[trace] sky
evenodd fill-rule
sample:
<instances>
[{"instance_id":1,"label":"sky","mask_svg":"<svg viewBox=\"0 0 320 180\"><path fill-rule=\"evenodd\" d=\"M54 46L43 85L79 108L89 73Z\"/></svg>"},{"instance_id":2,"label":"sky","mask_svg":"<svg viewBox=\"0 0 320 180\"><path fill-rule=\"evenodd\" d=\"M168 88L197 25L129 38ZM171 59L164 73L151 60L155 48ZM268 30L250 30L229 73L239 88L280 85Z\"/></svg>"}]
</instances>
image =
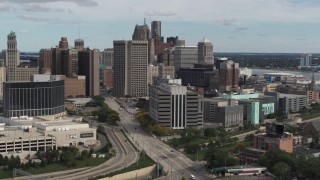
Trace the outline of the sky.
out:
<instances>
[{"instance_id":1,"label":"sky","mask_svg":"<svg viewBox=\"0 0 320 180\"><path fill-rule=\"evenodd\" d=\"M54 47L58 44L61 37L67 37L71 47L76 37L84 39L86 47L102 49L113 47L113 40L130 40L136 24L142 25L145 17L149 27L152 21L158 20L162 22L162 37L176 36L185 40L187 45L195 45L204 37L213 42L215 52L257 52L318 53L320 48L320 0L0 0L0 49L6 49L7 35L12 31L17 32L18 50L37 52L42 48L49 48Z\"/></svg>"}]
</instances>

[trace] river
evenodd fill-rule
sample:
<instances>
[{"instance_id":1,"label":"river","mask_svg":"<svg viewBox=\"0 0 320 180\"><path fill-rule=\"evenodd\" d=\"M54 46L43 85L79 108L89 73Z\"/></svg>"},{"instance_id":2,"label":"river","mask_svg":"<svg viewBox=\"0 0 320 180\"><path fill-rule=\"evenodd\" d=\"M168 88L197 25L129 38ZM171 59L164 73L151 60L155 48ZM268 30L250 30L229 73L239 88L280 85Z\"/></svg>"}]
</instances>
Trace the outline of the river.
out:
<instances>
[{"instance_id":1,"label":"river","mask_svg":"<svg viewBox=\"0 0 320 180\"><path fill-rule=\"evenodd\" d=\"M300 71L294 71L290 70L286 71L281 70L267 69L252 69L252 74L256 74L260 76L262 76L266 73L273 73L282 72L294 74L299 75L303 75L305 77L313 78L312 77L313 72L312 74L312 72ZM319 79L320 77L320 73L318 72L315 73L315 78Z\"/></svg>"}]
</instances>

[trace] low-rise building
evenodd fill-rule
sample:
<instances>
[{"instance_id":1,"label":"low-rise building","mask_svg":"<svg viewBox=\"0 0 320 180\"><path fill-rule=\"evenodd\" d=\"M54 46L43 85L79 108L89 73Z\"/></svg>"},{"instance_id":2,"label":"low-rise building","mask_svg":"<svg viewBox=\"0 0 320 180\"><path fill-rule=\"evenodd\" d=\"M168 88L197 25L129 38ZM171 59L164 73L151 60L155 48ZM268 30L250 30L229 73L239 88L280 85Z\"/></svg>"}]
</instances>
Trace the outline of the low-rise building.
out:
<instances>
[{"instance_id":1,"label":"low-rise building","mask_svg":"<svg viewBox=\"0 0 320 180\"><path fill-rule=\"evenodd\" d=\"M23 117L10 118L0 117L0 123L3 130L0 131L0 154L5 156L14 155L18 155L21 157L25 157L29 155L33 155L37 153L37 151L46 151L50 149L56 149L59 147L70 146L75 146L75 147L83 145L85 146L92 145L96 144L96 128L90 128L88 123L81 123L82 118L70 119L66 117L61 117L60 120L54 121L47 121L37 118L22 116Z\"/></svg>"},{"instance_id":2,"label":"low-rise building","mask_svg":"<svg viewBox=\"0 0 320 180\"><path fill-rule=\"evenodd\" d=\"M279 110L286 113L293 112L297 112L301 110L299 109L306 107L307 105L308 100L306 95L287 94L286 94L280 94L279 97Z\"/></svg>"},{"instance_id":3,"label":"low-rise building","mask_svg":"<svg viewBox=\"0 0 320 180\"><path fill-rule=\"evenodd\" d=\"M61 76L61 80L64 80L64 94L65 98L74 97L85 97L86 95L86 77L84 76L79 76L67 77L63 75Z\"/></svg>"},{"instance_id":4,"label":"low-rise building","mask_svg":"<svg viewBox=\"0 0 320 180\"><path fill-rule=\"evenodd\" d=\"M225 128L234 127L243 126L243 106L241 105L234 105L232 106L216 107L215 111L215 122L217 123L221 123Z\"/></svg>"}]
</instances>

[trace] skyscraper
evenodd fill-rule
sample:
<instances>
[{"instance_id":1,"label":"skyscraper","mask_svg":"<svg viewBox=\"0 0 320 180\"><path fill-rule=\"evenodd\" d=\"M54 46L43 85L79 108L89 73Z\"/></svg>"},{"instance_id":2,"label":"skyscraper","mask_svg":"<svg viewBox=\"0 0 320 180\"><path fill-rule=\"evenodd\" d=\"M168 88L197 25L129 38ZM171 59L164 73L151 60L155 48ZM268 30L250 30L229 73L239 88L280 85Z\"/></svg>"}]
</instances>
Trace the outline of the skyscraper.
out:
<instances>
[{"instance_id":1,"label":"skyscraper","mask_svg":"<svg viewBox=\"0 0 320 180\"><path fill-rule=\"evenodd\" d=\"M308 53L310 54L302 54L301 56L300 63L300 67L303 66L311 66L312 62L312 54Z\"/></svg>"},{"instance_id":2,"label":"skyscraper","mask_svg":"<svg viewBox=\"0 0 320 180\"><path fill-rule=\"evenodd\" d=\"M161 21L155 21L151 22L151 33L153 38L161 38Z\"/></svg>"},{"instance_id":3,"label":"skyscraper","mask_svg":"<svg viewBox=\"0 0 320 180\"><path fill-rule=\"evenodd\" d=\"M78 51L75 49L65 49L61 51L61 74L65 75L68 77L70 77L78 74Z\"/></svg>"},{"instance_id":4,"label":"skyscraper","mask_svg":"<svg viewBox=\"0 0 320 180\"><path fill-rule=\"evenodd\" d=\"M99 95L99 61L100 53L98 49L92 49L94 50L86 49L78 52L78 71L79 75L83 75L86 76L86 96L94 96Z\"/></svg>"},{"instance_id":5,"label":"skyscraper","mask_svg":"<svg viewBox=\"0 0 320 180\"><path fill-rule=\"evenodd\" d=\"M82 39L76 39L74 42L74 48L78 50L80 50L84 49L84 40Z\"/></svg>"},{"instance_id":6,"label":"skyscraper","mask_svg":"<svg viewBox=\"0 0 320 180\"><path fill-rule=\"evenodd\" d=\"M104 49L104 51L102 53L102 64L104 64L110 67L113 67L113 61L114 57L113 50L112 48L106 48L108 49Z\"/></svg>"},{"instance_id":7,"label":"skyscraper","mask_svg":"<svg viewBox=\"0 0 320 180\"><path fill-rule=\"evenodd\" d=\"M232 91L236 91L238 89L239 73L239 63L236 63L232 61L225 61L220 64L219 75L219 91L222 92L228 91L228 92Z\"/></svg>"},{"instance_id":8,"label":"skyscraper","mask_svg":"<svg viewBox=\"0 0 320 180\"><path fill-rule=\"evenodd\" d=\"M51 71L52 63L52 49L41 49L39 53L39 72L40 74L44 74L46 73L51 74L52 70Z\"/></svg>"},{"instance_id":9,"label":"skyscraper","mask_svg":"<svg viewBox=\"0 0 320 180\"><path fill-rule=\"evenodd\" d=\"M68 45L67 37L61 37L61 39L59 43L59 48L64 49L68 49L69 46Z\"/></svg>"},{"instance_id":10,"label":"skyscraper","mask_svg":"<svg viewBox=\"0 0 320 180\"><path fill-rule=\"evenodd\" d=\"M127 95L134 97L139 97L148 95L147 75L148 59L148 41L136 41L113 41L114 47L114 91L114 96L121 97Z\"/></svg>"},{"instance_id":11,"label":"skyscraper","mask_svg":"<svg viewBox=\"0 0 320 180\"><path fill-rule=\"evenodd\" d=\"M7 68L7 73L6 78L7 76L7 82L27 81L30 81L32 73L33 74L37 74L40 68L36 67L19 67L20 63L20 53L18 49L17 48L17 44L16 35L15 33L11 31L7 37L7 49L3 51L5 65Z\"/></svg>"},{"instance_id":12,"label":"skyscraper","mask_svg":"<svg viewBox=\"0 0 320 180\"><path fill-rule=\"evenodd\" d=\"M198 61L197 50L197 46L187 46L185 45L185 41L179 40L178 44L174 49L174 65L177 71L178 70L181 68L190 68L194 67L194 63L195 65Z\"/></svg>"},{"instance_id":13,"label":"skyscraper","mask_svg":"<svg viewBox=\"0 0 320 180\"><path fill-rule=\"evenodd\" d=\"M213 46L211 42L207 39L203 38L199 43L198 41L198 63L201 64L214 64L213 51Z\"/></svg>"},{"instance_id":14,"label":"skyscraper","mask_svg":"<svg viewBox=\"0 0 320 180\"><path fill-rule=\"evenodd\" d=\"M150 34L150 30L148 25L144 21L144 25L136 25L134 31L133 35L132 36L132 40L136 40L145 41L149 40L151 36Z\"/></svg>"}]
</instances>

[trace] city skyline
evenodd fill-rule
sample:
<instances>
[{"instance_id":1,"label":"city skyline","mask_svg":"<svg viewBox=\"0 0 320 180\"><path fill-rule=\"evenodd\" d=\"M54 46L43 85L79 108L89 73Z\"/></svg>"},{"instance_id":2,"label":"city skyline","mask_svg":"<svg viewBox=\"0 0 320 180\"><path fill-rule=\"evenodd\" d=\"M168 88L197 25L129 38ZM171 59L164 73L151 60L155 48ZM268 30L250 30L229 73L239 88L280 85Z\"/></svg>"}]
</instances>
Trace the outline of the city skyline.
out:
<instances>
[{"instance_id":1,"label":"city skyline","mask_svg":"<svg viewBox=\"0 0 320 180\"><path fill-rule=\"evenodd\" d=\"M233 0L220 1L216 0L206 0L194 1L190 0L160 1L149 1L143 0L129 1L121 0L115 1L91 0L69 0L65 1L59 0L0 0L0 13L2 17L2 27L0 31L0 49L6 49L6 39L11 30L17 33L18 50L37 52L42 48L56 47L61 37L68 37L69 45L73 46L74 40L80 37L84 39L85 47L103 49L112 47L113 40L130 40L136 24L142 25L145 17L150 28L151 21L158 20L162 22L162 33L163 37L174 36L186 40L186 45L195 45L204 37L213 42L214 52L287 52L300 53L309 52L318 53L320 38L319 32L320 28L316 23L319 18L320 2L312 0L306 2L301 0L245 0L241 1Z\"/></svg>"}]
</instances>

